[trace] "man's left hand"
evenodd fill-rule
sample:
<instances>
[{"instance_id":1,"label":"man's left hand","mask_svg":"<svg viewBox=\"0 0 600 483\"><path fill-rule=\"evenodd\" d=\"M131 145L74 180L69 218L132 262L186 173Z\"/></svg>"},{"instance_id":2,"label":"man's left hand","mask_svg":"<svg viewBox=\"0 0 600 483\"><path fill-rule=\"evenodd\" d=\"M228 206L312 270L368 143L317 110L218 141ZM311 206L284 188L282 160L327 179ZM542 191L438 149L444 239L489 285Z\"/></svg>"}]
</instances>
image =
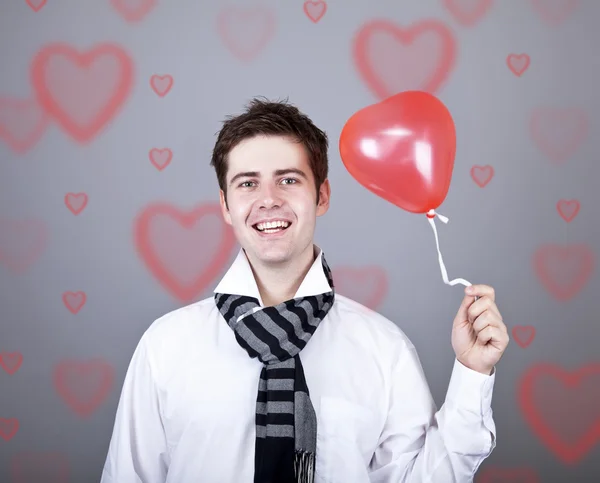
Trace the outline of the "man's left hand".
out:
<instances>
[{"instance_id":1,"label":"man's left hand","mask_svg":"<svg viewBox=\"0 0 600 483\"><path fill-rule=\"evenodd\" d=\"M495 303L495 290L490 286L479 284L465 288L465 296L459 308L453 323L452 336L452 346L459 362L471 369L487 375L491 375L494 367L502 356L509 342L508 330Z\"/></svg>"}]
</instances>

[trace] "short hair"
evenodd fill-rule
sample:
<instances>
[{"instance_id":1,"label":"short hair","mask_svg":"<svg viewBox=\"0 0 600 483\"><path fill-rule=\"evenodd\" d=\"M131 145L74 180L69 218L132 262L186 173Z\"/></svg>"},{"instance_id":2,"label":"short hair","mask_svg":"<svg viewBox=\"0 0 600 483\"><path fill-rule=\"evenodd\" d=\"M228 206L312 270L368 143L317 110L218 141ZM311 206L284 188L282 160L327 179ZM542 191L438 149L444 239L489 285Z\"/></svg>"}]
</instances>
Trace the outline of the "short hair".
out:
<instances>
[{"instance_id":1,"label":"short hair","mask_svg":"<svg viewBox=\"0 0 600 483\"><path fill-rule=\"evenodd\" d=\"M307 115L303 114L298 108L289 103L287 99L279 101L272 101L259 97L255 97L248 104L244 112L238 115L227 116L219 133L213 151L210 165L214 167L219 185L226 197L227 191L226 180L228 169L228 156L232 149L241 142L246 139L261 135L286 137L302 144L306 150L315 182L318 203L320 186L328 177L328 138L325 132L318 128Z\"/></svg>"}]
</instances>

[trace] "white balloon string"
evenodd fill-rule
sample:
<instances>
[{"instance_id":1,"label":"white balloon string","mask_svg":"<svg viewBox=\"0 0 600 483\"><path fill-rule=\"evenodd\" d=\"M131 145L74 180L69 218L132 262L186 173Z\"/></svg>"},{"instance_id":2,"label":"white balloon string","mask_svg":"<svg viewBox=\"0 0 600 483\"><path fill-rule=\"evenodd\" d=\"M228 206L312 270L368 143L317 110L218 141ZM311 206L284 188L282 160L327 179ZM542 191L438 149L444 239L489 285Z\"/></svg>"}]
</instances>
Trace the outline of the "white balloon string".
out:
<instances>
[{"instance_id":1,"label":"white balloon string","mask_svg":"<svg viewBox=\"0 0 600 483\"><path fill-rule=\"evenodd\" d=\"M442 276L444 283L448 285L453 286L460 283L466 286L471 286L472 284L466 280L462 278L457 278L453 280L449 280L446 268L443 261L442 255L440 250L440 246L436 226L434 220L437 216L443 223L448 224L448 218L442 215L437 213L432 209L427 214L427 218L429 223L433 229L435 238L438 255L438 259Z\"/></svg>"}]
</instances>

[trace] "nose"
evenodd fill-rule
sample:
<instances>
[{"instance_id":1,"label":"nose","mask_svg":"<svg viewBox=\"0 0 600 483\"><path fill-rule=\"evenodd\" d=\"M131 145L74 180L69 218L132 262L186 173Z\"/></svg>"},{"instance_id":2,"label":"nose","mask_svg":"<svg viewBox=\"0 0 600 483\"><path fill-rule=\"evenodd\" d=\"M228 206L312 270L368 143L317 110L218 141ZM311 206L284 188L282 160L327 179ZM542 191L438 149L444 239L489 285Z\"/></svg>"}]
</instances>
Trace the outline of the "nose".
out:
<instances>
[{"instance_id":1,"label":"nose","mask_svg":"<svg viewBox=\"0 0 600 483\"><path fill-rule=\"evenodd\" d=\"M277 207L281 207L283 201L281 197L281 193L278 191L276 186L272 183L264 183L261 187L259 198L259 207L269 209Z\"/></svg>"}]
</instances>

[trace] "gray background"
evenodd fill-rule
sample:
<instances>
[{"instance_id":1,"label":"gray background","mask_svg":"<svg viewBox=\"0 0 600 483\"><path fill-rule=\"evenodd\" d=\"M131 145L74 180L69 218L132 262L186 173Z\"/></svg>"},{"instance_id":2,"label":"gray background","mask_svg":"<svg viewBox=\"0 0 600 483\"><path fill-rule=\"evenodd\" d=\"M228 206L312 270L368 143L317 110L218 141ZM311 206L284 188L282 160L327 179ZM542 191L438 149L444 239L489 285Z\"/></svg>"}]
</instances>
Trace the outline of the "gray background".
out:
<instances>
[{"instance_id":1,"label":"gray background","mask_svg":"<svg viewBox=\"0 0 600 483\"><path fill-rule=\"evenodd\" d=\"M136 216L152 202L166 202L183 211L218 200L218 185L208 159L223 117L240 111L250 97L289 98L330 134L331 210L318 223L316 240L333 268L375 266L385 270L388 285L382 302L374 307L401 327L417 347L436 402L443 403L454 356L450 343L450 326L462 297L462 286L449 287L442 282L432 231L424 216L407 213L363 189L345 170L337 149L340 130L353 112L379 100L360 76L352 56L352 41L364 22L381 17L403 27L430 17L445 23L454 33L458 49L456 62L447 80L436 93L451 110L457 126L458 148L451 189L438 211L451 219L448 225L436 222L449 276L496 287L498 304L509 330L518 325L533 325L538 333L527 349L512 340L498 368L493 403L499 445L475 478L484 481L526 481L483 478L485 471L532 468L543 482L591 482L600 480L600 446L598 442L574 465L561 461L528 424L518 402L518 384L528 369L539 363L553 363L569 372L599 361L600 321L596 305L600 288L595 259L590 279L570 300L560 300L543 285L532 266L533 253L543 244L586 244L597 255L600 244L598 218L600 166L597 153L600 68L598 52L600 1L582 0L564 21L553 25L544 20L529 0L497 0L477 23L463 26L441 0L383 1L329 0L326 15L315 24L302 11L302 0L217 2L177 0L159 2L140 22L127 22L108 1L51 0L37 14L22 0L3 0L0 9L0 97L33 98L29 72L32 58L47 42L64 42L83 50L107 41L121 45L135 61L135 86L117 116L90 142L78 143L53 121L36 144L24 152L14 152L5 140L0 145L0 219L41 221L48 231L42 254L25 270L14 272L6 265L12 249L28 247L6 224L0 225L0 348L0 353L20 352L24 358L20 369L12 375L0 369L0 418L18 418L20 427L10 442L0 438L0 482L12 481L9 464L25 452L50 453L48 466L28 464L28 481L98 482L106 454L123 377L138 338L155 318L188 302L177 298L150 272L134 243L133 226ZM65 360L102 359L115 370L110 390L93 413L81 418L60 396L52 381L55 366ZM267 6L277 19L273 37L252 61L241 61L224 45L216 25L217 14L223 6ZM589 118L588 134L571 157L558 164L533 141L528 125L532 112L539 107L583 109ZM589 392L570 390L547 377L539 379L538 404L557 423L583 433L600 417L599 378L586 380ZM203 256L214 242L214 229L202 228L194 244L170 235L175 224L163 223L156 230L168 233L166 250L192 261ZM396 90L421 87L401 74L421 67L391 52L379 52L397 67ZM161 172L149 163L148 150L167 146L175 152L172 163ZM505 66L508 53L529 53L532 65L520 78ZM580 200L582 210L569 224L557 214L556 203L561 198ZM172 90L162 99L149 88L152 74L171 74L175 80ZM62 304L62 293L70 290L87 292L87 304L75 315ZM473 165L492 165L496 176L483 189L469 177ZM76 217L64 205L67 192L86 192L90 202ZM191 301L207 297L237 252L237 244L220 271ZM346 281L346 293L360 301L369 284ZM49 478L61 456L69 467L70 479ZM17 122L1 108L0 123ZM69 77L60 81L75 92ZM478 0L456 0L465 6ZM568 279L567 269L558 278Z\"/></svg>"}]
</instances>

